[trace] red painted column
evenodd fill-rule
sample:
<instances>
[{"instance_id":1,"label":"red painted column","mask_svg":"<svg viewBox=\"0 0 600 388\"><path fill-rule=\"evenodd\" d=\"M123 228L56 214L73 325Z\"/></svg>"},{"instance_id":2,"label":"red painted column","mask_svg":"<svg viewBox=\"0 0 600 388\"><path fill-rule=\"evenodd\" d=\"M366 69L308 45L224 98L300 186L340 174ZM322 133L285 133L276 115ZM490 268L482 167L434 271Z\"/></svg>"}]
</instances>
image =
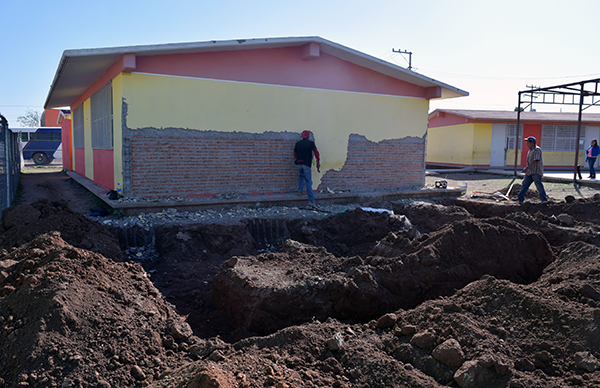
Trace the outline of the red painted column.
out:
<instances>
[{"instance_id":1,"label":"red painted column","mask_svg":"<svg viewBox=\"0 0 600 388\"><path fill-rule=\"evenodd\" d=\"M521 166L524 167L527 165L526 157L529 150L524 139L530 136L536 137L538 147L541 139L541 124L524 124L523 137L521 140L522 143L521 148L522 152L521 157Z\"/></svg>"}]
</instances>

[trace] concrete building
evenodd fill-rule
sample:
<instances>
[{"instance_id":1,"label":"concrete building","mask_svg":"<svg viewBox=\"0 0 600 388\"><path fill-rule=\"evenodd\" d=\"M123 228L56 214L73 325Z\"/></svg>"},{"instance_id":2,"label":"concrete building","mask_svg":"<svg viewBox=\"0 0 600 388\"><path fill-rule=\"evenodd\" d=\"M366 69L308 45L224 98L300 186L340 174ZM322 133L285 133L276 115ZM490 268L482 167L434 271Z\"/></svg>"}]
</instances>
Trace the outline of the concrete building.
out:
<instances>
[{"instance_id":1,"label":"concrete building","mask_svg":"<svg viewBox=\"0 0 600 388\"><path fill-rule=\"evenodd\" d=\"M46 108L69 107L72 113L72 124L64 151L65 168L74 171L107 189L122 187L124 195L135 197L170 195L194 197L229 192L283 192L296 190L297 173L293 163L293 147L303 129L312 131L322 157L320 174L313 170L314 188L353 189L404 188L423 185L425 173L425 140L429 100L466 96L464 91L319 37L304 37L223 41L73 50L64 51L45 104Z\"/></svg>"},{"instance_id":2,"label":"concrete building","mask_svg":"<svg viewBox=\"0 0 600 388\"><path fill-rule=\"evenodd\" d=\"M515 144L517 112L511 111L471 110L438 109L429 114L429 126L427 138L427 164L434 166L464 166L501 168L515 166ZM517 166L526 166L526 152L520 152L527 149L523 138L534 135L543 151L544 166L556 168L573 168L576 148L578 113L538 112L521 112L521 126L517 138L520 143L517 158ZM600 114L583 114L579 148L579 165L584 166L585 153L592 139L598 139L600 135Z\"/></svg>"}]
</instances>

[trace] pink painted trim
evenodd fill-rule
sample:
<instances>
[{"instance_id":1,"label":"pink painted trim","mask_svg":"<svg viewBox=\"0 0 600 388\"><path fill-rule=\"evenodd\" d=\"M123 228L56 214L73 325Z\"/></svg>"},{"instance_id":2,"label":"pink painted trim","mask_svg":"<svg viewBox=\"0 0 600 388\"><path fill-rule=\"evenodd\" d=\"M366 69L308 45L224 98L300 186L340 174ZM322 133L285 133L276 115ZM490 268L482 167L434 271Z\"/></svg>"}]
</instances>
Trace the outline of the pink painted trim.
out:
<instances>
[{"instance_id":1,"label":"pink painted trim","mask_svg":"<svg viewBox=\"0 0 600 388\"><path fill-rule=\"evenodd\" d=\"M421 87L348 62L334 56L320 52L318 57L311 60L304 60L307 49L312 56L316 55L313 47L302 46L271 49L263 49L152 56L140 56L136 58L136 72L214 79L311 88L423 98L437 95L437 91Z\"/></svg>"},{"instance_id":2,"label":"pink painted trim","mask_svg":"<svg viewBox=\"0 0 600 388\"><path fill-rule=\"evenodd\" d=\"M301 58L304 60L311 60L319 58L320 54L320 46L318 43L312 42L301 47Z\"/></svg>"},{"instance_id":3,"label":"pink painted trim","mask_svg":"<svg viewBox=\"0 0 600 388\"><path fill-rule=\"evenodd\" d=\"M429 119L428 127L433 128L456 125L468 123L473 121L466 118L466 117L454 115L446 112L438 112L438 115Z\"/></svg>"},{"instance_id":4,"label":"pink painted trim","mask_svg":"<svg viewBox=\"0 0 600 388\"><path fill-rule=\"evenodd\" d=\"M92 150L93 156L93 165L94 177L93 181L100 186L108 190L114 189L114 150L95 149Z\"/></svg>"},{"instance_id":5,"label":"pink painted trim","mask_svg":"<svg viewBox=\"0 0 600 388\"><path fill-rule=\"evenodd\" d=\"M124 54L95 82L71 105L71 109L73 110L93 95L97 91L122 72L131 72L136 70L136 58L135 54L130 53L128 54Z\"/></svg>"},{"instance_id":6,"label":"pink painted trim","mask_svg":"<svg viewBox=\"0 0 600 388\"><path fill-rule=\"evenodd\" d=\"M81 148L74 148L75 166L75 172L85 177L85 149Z\"/></svg>"}]
</instances>

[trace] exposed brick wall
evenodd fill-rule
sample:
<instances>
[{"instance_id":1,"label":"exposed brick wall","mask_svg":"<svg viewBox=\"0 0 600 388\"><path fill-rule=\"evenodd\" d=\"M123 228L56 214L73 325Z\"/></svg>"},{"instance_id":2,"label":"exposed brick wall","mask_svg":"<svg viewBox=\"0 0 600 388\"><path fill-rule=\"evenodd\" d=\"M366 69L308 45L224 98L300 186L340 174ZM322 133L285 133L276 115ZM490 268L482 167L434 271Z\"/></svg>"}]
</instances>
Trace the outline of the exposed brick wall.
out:
<instances>
[{"instance_id":1,"label":"exposed brick wall","mask_svg":"<svg viewBox=\"0 0 600 388\"><path fill-rule=\"evenodd\" d=\"M363 190L389 188L411 188L415 186L423 186L425 182L425 139L413 138L385 140L378 143L371 142L363 136L357 135L351 135L348 144L348 150L346 163L340 171L328 171L321 180L320 188L328 187L332 189L358 189Z\"/></svg>"},{"instance_id":2,"label":"exposed brick wall","mask_svg":"<svg viewBox=\"0 0 600 388\"><path fill-rule=\"evenodd\" d=\"M230 192L251 193L294 191L297 185L297 171L294 165L293 152L294 145L299 139L299 133L271 132L256 134L239 132L229 133L180 129L151 129L126 130L123 153L124 195L136 197L170 195L190 196ZM359 135L350 135L348 147L348 159L341 171L327 171L319 188L346 189L406 188L424 185L424 139L410 138L399 140L390 140L374 143Z\"/></svg>"},{"instance_id":3,"label":"exposed brick wall","mask_svg":"<svg viewBox=\"0 0 600 388\"><path fill-rule=\"evenodd\" d=\"M230 192L277 192L294 190L297 183L297 173L294 166L293 149L299 134L291 133L272 133L254 134L234 132L230 133L176 129L158 130L154 129L132 130L130 141L124 143L129 147L130 159L130 179L126 179L126 195L141 196L182 195L189 196Z\"/></svg>"}]
</instances>

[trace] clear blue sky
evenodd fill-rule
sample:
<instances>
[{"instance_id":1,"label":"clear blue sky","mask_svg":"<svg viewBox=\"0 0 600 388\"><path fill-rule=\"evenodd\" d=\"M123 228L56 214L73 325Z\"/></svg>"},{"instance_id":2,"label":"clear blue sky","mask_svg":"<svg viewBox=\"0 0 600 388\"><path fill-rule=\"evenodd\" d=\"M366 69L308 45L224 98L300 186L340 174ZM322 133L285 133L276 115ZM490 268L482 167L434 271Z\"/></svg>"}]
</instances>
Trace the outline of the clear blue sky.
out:
<instances>
[{"instance_id":1,"label":"clear blue sky","mask_svg":"<svg viewBox=\"0 0 600 388\"><path fill-rule=\"evenodd\" d=\"M0 77L0 112L16 127L16 119L28 109L41 111L64 50L198 41L303 36L318 36L407 68L409 56L393 53L391 49L412 51L413 71L470 92L469 97L431 102L431 109L442 108L513 110L517 102L517 93L528 85L545 87L600 77L600 52L596 38L600 0L511 0L493 1L471 0L377 0L364 1L340 0L305 0L300 2L246 1L167 1L145 0L83 2L70 0L59 2L21 0L4 2L2 6ZM561 107L537 106L538 111L557 111Z\"/></svg>"}]
</instances>

